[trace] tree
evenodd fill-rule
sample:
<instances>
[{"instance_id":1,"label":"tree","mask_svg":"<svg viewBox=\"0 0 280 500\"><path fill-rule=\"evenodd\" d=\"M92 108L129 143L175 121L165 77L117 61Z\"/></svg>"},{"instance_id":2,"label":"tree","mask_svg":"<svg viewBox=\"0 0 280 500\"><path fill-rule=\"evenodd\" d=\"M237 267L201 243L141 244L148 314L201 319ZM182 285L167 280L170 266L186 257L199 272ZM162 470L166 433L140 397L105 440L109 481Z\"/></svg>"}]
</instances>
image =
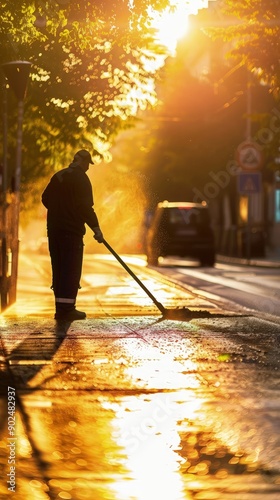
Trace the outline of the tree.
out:
<instances>
[{"instance_id":1,"label":"tree","mask_svg":"<svg viewBox=\"0 0 280 500\"><path fill-rule=\"evenodd\" d=\"M222 13L228 19L232 19L232 24L218 30L224 39L234 41L234 45L231 54L236 57L243 60L250 69L258 74L259 78L263 80L268 84L279 94L280 86L280 69L279 46L280 21L279 14L279 4L278 0L267 0L264 2L260 0L223 0L222 7Z\"/></svg>"},{"instance_id":2,"label":"tree","mask_svg":"<svg viewBox=\"0 0 280 500\"><path fill-rule=\"evenodd\" d=\"M220 22L217 28L214 23L205 28L209 35L214 39L220 39L227 43L228 49L228 58L232 58L235 63L241 64L252 73L254 79L259 81L263 89L266 88L276 102L280 100L280 59L279 55L280 45L279 39L280 29L279 2L278 0L238 0L222 0L217 2L216 13L219 13ZM279 155L280 132L273 135L264 148L268 159L272 159L270 163L272 168L279 168L273 163L273 158ZM271 113L264 112L253 117L257 124L258 128L266 127L271 118Z\"/></svg>"},{"instance_id":3,"label":"tree","mask_svg":"<svg viewBox=\"0 0 280 500\"><path fill-rule=\"evenodd\" d=\"M226 167L235 161L237 146L246 139L248 72L243 62L238 63L225 59L224 55L226 47L222 40L212 38L204 28L210 24L206 8L206 14L203 10L193 20L193 27L178 46L176 58L168 60L162 69L161 82L157 89L160 102L155 112L149 114L149 135L143 136L145 157L141 162L146 166L145 171L150 187L150 200L152 204L164 199L175 200L192 200L197 191L204 193L206 198L211 185L217 177L215 174L224 171L224 178L229 177ZM252 75L251 87L252 107L251 123L253 136L259 132L262 127L266 127L265 120L269 120L269 116L275 104L267 86L260 85L256 75ZM223 190L217 184L215 192L209 194L210 198ZM134 153L133 166L139 160ZM237 184L234 177L232 184Z\"/></svg>"},{"instance_id":4,"label":"tree","mask_svg":"<svg viewBox=\"0 0 280 500\"><path fill-rule=\"evenodd\" d=\"M163 9L169 5L169 0L139 0L132 2L121 0L109 2L105 0L81 0L77 2L66 0L21 0L17 2L2 2L0 7L1 21L0 44L0 64L12 60L29 60L32 64L32 72L25 106L23 170L22 178L24 191L32 189L35 198L40 180L66 161L71 160L74 148L87 147L94 151L96 157L104 158L111 140L120 130L130 124L138 110L154 104L156 99L155 86L156 69L148 69L147 61L154 61L164 50L155 43L148 8ZM10 120L9 128L10 132L9 151L12 166L15 142L13 109L16 109L10 96L9 110Z\"/></svg>"},{"instance_id":5,"label":"tree","mask_svg":"<svg viewBox=\"0 0 280 500\"><path fill-rule=\"evenodd\" d=\"M244 95L240 93L241 79L246 90L246 81L241 73L235 74L235 81L229 80L217 91L214 82L218 81L229 69L220 59L216 68L213 64L209 73L200 75L196 74L196 64L208 57L214 43L211 39L199 30L195 29L178 45L176 58L168 60L162 69L161 82L158 88L160 103L153 115L152 125L153 143L147 147L146 162L146 170L150 180L150 191L153 204L163 199L176 200L192 200L194 196L194 189L201 190L208 182L214 180L208 175L211 171L215 172L224 169L228 160L234 155L234 147L242 140L245 128L242 123L246 108L244 101ZM237 93L239 99L233 99Z\"/></svg>"}]
</instances>

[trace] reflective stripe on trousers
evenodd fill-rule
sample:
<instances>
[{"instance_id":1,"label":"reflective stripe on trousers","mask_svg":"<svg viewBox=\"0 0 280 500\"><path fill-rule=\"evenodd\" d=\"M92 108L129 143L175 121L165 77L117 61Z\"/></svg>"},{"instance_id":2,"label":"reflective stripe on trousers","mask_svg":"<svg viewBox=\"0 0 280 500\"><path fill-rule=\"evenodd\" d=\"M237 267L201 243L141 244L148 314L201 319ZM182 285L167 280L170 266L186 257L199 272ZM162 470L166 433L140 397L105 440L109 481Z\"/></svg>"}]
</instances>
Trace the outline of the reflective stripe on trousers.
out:
<instances>
[{"instance_id":1,"label":"reflective stripe on trousers","mask_svg":"<svg viewBox=\"0 0 280 500\"><path fill-rule=\"evenodd\" d=\"M75 304L75 299L61 298L55 298L55 302L58 303L73 304Z\"/></svg>"}]
</instances>

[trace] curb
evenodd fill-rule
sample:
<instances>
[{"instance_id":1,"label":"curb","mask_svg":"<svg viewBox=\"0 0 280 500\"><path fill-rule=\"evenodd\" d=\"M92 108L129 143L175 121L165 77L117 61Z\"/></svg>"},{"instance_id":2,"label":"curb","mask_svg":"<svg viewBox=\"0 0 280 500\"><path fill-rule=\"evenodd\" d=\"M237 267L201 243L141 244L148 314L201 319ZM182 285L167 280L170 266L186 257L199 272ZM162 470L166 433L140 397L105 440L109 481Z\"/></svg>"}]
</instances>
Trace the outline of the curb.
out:
<instances>
[{"instance_id":1,"label":"curb","mask_svg":"<svg viewBox=\"0 0 280 500\"><path fill-rule=\"evenodd\" d=\"M218 254L217 256L216 254L216 261L218 262L231 264L235 264L247 266L252 266L261 267L268 268L266 267L273 268L280 268L280 260L276 258L273 260L268 258L258 259L253 259L255 258L250 259L235 257L226 256Z\"/></svg>"}]
</instances>

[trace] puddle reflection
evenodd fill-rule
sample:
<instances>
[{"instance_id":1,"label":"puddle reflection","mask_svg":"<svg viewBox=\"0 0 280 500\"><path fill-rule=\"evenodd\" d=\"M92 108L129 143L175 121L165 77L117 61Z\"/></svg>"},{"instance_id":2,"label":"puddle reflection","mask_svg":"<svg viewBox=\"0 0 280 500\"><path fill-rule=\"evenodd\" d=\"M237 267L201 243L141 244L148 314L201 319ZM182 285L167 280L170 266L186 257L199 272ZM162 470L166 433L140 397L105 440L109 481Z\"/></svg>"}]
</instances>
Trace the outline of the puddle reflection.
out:
<instances>
[{"instance_id":1,"label":"puddle reflection","mask_svg":"<svg viewBox=\"0 0 280 500\"><path fill-rule=\"evenodd\" d=\"M187 500L184 490L184 483L180 471L185 459L178 452L181 446L181 440L178 427L178 421L186 418L194 422L200 409L201 402L191 395L189 391L180 391L175 393L162 393L134 396L117 403L106 403L107 408L115 411L115 420L113 424L115 431L115 438L118 445L123 448L125 455L124 464L130 475L130 481L125 483L115 483L116 499L133 498L140 500L151 500L158 498L165 500Z\"/></svg>"},{"instance_id":2,"label":"puddle reflection","mask_svg":"<svg viewBox=\"0 0 280 500\"><path fill-rule=\"evenodd\" d=\"M115 490L117 499L153 500L157 498L164 500L187 500L191 497L186 494L183 478L181 472L182 466L186 459L180 455L181 443L178 422L187 420L193 423L198 416L201 408L201 400L197 398L195 394L201 383L196 374L197 366L189 359L183 363L152 345L146 345L142 351L137 353L138 364L127 367L127 375L133 380L137 380L139 385L143 384L143 389L146 393L141 392L134 396L126 397L115 402L108 401L103 403L108 410L113 410L115 416L113 422L115 442L123 449L124 455L123 464L128 471L130 481L117 481L112 486ZM130 344L126 344L125 348L126 354L133 359L133 353L129 353ZM189 344L188 348L189 354L195 348Z\"/></svg>"}]
</instances>

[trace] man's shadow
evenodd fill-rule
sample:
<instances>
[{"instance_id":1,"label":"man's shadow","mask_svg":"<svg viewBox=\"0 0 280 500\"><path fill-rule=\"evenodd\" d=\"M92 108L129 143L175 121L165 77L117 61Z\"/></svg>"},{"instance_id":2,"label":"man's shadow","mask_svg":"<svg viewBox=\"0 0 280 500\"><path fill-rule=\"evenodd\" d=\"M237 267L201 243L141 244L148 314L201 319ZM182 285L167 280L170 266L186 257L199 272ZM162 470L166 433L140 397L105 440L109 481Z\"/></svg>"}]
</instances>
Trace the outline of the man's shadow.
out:
<instances>
[{"instance_id":1,"label":"man's shadow","mask_svg":"<svg viewBox=\"0 0 280 500\"><path fill-rule=\"evenodd\" d=\"M11 433L16 425L17 415L20 416L24 429L32 450L32 454L43 475L48 481L47 474L47 464L43 459L40 452L35 443L32 436L32 430L30 420L21 398L21 393L27 393L36 391L41 389L40 385L30 387L29 383L54 357L67 335L71 322L61 321L57 321L53 331L49 328L46 332L33 331L19 344L9 353L7 353L3 341L1 342L5 357L0 366L0 433L0 440L9 438L13 435ZM49 380L66 369L67 368L55 372L46 380ZM15 393L15 399L12 397Z\"/></svg>"},{"instance_id":2,"label":"man's shadow","mask_svg":"<svg viewBox=\"0 0 280 500\"><path fill-rule=\"evenodd\" d=\"M49 328L42 332L37 329L31 333L9 353L4 352L6 360L5 369L7 376L17 387L20 391L30 390L28 384L43 367L48 364L54 357L67 335L71 322L61 321L57 321L53 330ZM5 391L5 384L3 387L3 377L1 377L0 386L0 396L4 388Z\"/></svg>"}]
</instances>

